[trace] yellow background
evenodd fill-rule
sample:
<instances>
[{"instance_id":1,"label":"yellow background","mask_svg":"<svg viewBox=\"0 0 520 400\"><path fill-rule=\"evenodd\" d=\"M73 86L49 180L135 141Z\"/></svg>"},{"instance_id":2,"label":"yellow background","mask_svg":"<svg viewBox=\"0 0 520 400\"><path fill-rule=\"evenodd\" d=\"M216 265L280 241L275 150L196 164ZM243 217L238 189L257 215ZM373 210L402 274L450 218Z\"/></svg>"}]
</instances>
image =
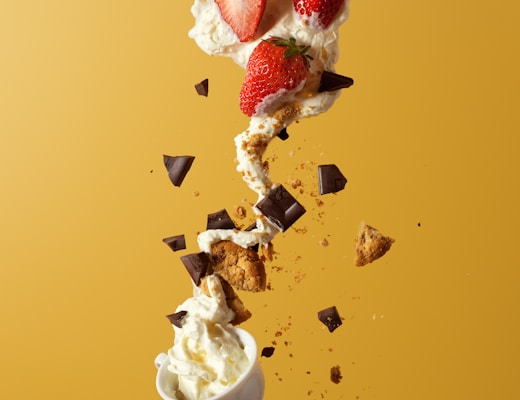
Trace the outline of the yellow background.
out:
<instances>
[{"instance_id":1,"label":"yellow background","mask_svg":"<svg viewBox=\"0 0 520 400\"><path fill-rule=\"evenodd\" d=\"M397 2L352 0L350 18L341 29L341 57L337 70L356 79L327 114L290 126L288 141L275 140L268 151L273 180L283 183L298 178L304 182L303 193L293 190L308 211L294 227L275 239L276 260L267 266L272 291L242 297L255 316L242 326L256 335L260 349L276 341L274 357L260 359L266 376L266 399L518 399L520 278L518 253L519 211L519 7L515 1L492 2L459 0L446 3L405 0ZM194 237L205 227L207 213L256 200L235 171L233 137L247 127L247 118L238 111L237 97L244 72L230 60L208 57L186 36L193 23L189 1L46 1L0 0L0 399L156 399L154 357L171 345L174 335L165 316L190 294L190 281L178 256L198 251ZM353 240L361 219L397 240L386 257L361 269L352 266ZM335 162L350 181L343 192L322 197L323 206L316 205L316 165ZM197 156L181 188L171 186L162 163L162 154ZM345 323L331 335L317 319L317 310L336 304ZM174 254L160 239L178 233L187 235L188 249ZM197 96L192 85L209 77L210 97ZM329 369L339 364L344 379L337 385L329 381ZM330 246L319 246L325 237Z\"/></svg>"}]
</instances>

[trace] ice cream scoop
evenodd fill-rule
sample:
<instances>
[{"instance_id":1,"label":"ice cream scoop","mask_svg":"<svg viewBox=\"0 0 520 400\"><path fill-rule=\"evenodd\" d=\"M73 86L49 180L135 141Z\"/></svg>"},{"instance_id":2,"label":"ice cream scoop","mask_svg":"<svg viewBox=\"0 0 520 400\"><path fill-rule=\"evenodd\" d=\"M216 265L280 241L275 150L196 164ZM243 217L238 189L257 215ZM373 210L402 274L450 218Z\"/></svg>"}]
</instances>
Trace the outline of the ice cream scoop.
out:
<instances>
[{"instance_id":1,"label":"ice cream scoop","mask_svg":"<svg viewBox=\"0 0 520 400\"><path fill-rule=\"evenodd\" d=\"M205 399L206 400L262 400L264 392L264 376L257 358L258 350L257 345L252 335L240 328L234 328L243 346L248 362L247 367L240 377L230 386L219 394ZM179 383L178 375L171 372L168 368L170 364L170 357L164 353L160 353L155 360L155 364L158 370L156 377L156 387L162 399L167 400L181 400L184 398L178 393Z\"/></svg>"}]
</instances>

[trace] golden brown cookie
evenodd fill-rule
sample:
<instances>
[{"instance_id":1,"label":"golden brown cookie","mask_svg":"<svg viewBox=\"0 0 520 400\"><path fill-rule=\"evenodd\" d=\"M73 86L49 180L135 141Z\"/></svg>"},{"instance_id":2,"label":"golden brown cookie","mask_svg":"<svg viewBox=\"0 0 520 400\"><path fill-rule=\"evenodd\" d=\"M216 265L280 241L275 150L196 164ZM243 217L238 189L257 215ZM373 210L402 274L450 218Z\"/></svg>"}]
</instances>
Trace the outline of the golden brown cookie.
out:
<instances>
[{"instance_id":1,"label":"golden brown cookie","mask_svg":"<svg viewBox=\"0 0 520 400\"><path fill-rule=\"evenodd\" d=\"M212 269L221 276L236 289L254 292L264 291L266 287L266 276L265 267L257 252L249 248L244 248L231 241L221 241L212 245L210 256L212 260Z\"/></svg>"},{"instance_id":2,"label":"golden brown cookie","mask_svg":"<svg viewBox=\"0 0 520 400\"><path fill-rule=\"evenodd\" d=\"M237 325L249 319L252 315L250 311L245 307L243 303L235 292L232 287L224 278L217 274L214 274L219 278L221 285L223 291L226 299L227 306L233 311L235 315L230 324ZM205 295L211 296L210 292L207 286L207 276L202 279L199 287Z\"/></svg>"},{"instance_id":3,"label":"golden brown cookie","mask_svg":"<svg viewBox=\"0 0 520 400\"><path fill-rule=\"evenodd\" d=\"M383 235L376 229L362 222L360 225L355 249L356 253L354 263L357 266L363 266L376 260L384 255L391 247L394 242L394 239Z\"/></svg>"}]
</instances>

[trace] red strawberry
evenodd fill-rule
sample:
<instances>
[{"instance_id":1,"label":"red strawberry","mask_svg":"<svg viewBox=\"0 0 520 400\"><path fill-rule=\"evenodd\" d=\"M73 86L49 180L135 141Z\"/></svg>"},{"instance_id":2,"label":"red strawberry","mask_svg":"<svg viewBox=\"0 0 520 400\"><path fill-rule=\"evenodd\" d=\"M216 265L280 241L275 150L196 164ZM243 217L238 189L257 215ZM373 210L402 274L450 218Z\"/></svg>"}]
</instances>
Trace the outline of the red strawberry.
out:
<instances>
[{"instance_id":1,"label":"red strawberry","mask_svg":"<svg viewBox=\"0 0 520 400\"><path fill-rule=\"evenodd\" d=\"M293 0L293 8L303 21L307 22L311 26L316 29L324 29L328 27L333 20L345 1L346 0Z\"/></svg>"},{"instance_id":2,"label":"red strawberry","mask_svg":"<svg viewBox=\"0 0 520 400\"><path fill-rule=\"evenodd\" d=\"M215 1L225 22L231 27L241 42L246 42L252 39L257 32L260 21L266 6L266 0L215 0Z\"/></svg>"},{"instance_id":3,"label":"red strawberry","mask_svg":"<svg viewBox=\"0 0 520 400\"><path fill-rule=\"evenodd\" d=\"M306 80L311 57L306 54L310 47L297 45L295 39L284 39L277 37L273 37L266 40L262 40L254 49L248 61L246 68L246 75L240 93L240 108L247 116L261 115L271 111L293 93L301 89Z\"/></svg>"}]
</instances>

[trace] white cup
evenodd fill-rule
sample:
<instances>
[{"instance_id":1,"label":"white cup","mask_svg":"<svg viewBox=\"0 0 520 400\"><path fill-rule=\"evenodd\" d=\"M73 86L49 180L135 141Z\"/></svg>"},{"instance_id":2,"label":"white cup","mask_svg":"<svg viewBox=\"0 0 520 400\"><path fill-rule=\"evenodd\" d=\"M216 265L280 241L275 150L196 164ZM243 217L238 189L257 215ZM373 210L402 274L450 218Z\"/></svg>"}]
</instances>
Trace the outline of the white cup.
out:
<instances>
[{"instance_id":1,"label":"white cup","mask_svg":"<svg viewBox=\"0 0 520 400\"><path fill-rule=\"evenodd\" d=\"M264 377L257 356L258 350L256 342L251 334L241 328L236 328L237 333L244 346L244 350L250 362L250 364L240 378L234 384L218 395L203 400L262 400L264 392ZM160 353L155 360L155 364L157 368L156 385L158 392L163 400L177 400L176 393L178 385L178 376L168 370L169 360L169 356L164 353Z\"/></svg>"}]
</instances>

